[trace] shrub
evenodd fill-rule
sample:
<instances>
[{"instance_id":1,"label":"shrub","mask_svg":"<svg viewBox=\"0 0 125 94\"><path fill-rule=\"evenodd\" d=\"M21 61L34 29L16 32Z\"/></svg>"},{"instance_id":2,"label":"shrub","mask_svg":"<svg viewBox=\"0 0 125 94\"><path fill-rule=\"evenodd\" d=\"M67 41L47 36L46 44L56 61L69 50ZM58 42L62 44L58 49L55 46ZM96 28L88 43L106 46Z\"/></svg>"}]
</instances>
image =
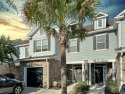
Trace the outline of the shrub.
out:
<instances>
[{"instance_id":1,"label":"shrub","mask_svg":"<svg viewBox=\"0 0 125 94\"><path fill-rule=\"evenodd\" d=\"M88 85L87 84L85 81L81 81L79 82L74 86L75 94L77 94L79 92L87 92L88 91L90 86Z\"/></svg>"},{"instance_id":2,"label":"shrub","mask_svg":"<svg viewBox=\"0 0 125 94\"><path fill-rule=\"evenodd\" d=\"M112 80L108 80L106 81L105 94L120 94L119 91L119 90L118 86L116 82Z\"/></svg>"},{"instance_id":3,"label":"shrub","mask_svg":"<svg viewBox=\"0 0 125 94\"><path fill-rule=\"evenodd\" d=\"M57 83L57 85L60 89L61 87L61 81L60 79ZM71 81L69 80L67 80L67 86L71 84Z\"/></svg>"},{"instance_id":4,"label":"shrub","mask_svg":"<svg viewBox=\"0 0 125 94\"><path fill-rule=\"evenodd\" d=\"M61 81L60 79L57 83L57 85L60 89L61 87Z\"/></svg>"},{"instance_id":5,"label":"shrub","mask_svg":"<svg viewBox=\"0 0 125 94\"><path fill-rule=\"evenodd\" d=\"M5 73L7 74L3 74L7 77L13 79L15 79L15 75L12 73Z\"/></svg>"}]
</instances>

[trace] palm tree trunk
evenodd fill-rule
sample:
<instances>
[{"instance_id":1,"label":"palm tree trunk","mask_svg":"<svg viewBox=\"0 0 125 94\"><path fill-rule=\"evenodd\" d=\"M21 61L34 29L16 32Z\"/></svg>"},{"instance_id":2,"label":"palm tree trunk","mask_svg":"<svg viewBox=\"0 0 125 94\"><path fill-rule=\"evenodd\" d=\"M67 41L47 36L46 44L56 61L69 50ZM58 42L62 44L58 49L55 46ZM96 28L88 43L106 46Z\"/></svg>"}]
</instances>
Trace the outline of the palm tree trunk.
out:
<instances>
[{"instance_id":1,"label":"palm tree trunk","mask_svg":"<svg viewBox=\"0 0 125 94\"><path fill-rule=\"evenodd\" d=\"M66 51L65 40L63 36L61 36L60 42L60 46L61 50L60 48L61 52L61 90L62 88L61 94L67 94L67 72L66 59Z\"/></svg>"}]
</instances>

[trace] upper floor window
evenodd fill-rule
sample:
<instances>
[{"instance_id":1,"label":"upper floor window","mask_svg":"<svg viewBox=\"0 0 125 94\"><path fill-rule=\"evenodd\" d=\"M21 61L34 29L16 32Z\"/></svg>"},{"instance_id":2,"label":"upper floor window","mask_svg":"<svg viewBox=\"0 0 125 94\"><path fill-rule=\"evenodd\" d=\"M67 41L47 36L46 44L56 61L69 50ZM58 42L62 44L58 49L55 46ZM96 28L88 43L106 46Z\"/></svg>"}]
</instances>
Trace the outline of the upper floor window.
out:
<instances>
[{"instance_id":1,"label":"upper floor window","mask_svg":"<svg viewBox=\"0 0 125 94\"><path fill-rule=\"evenodd\" d=\"M35 48L35 52L41 52L41 40L36 40L34 41L35 43L34 44Z\"/></svg>"},{"instance_id":2,"label":"upper floor window","mask_svg":"<svg viewBox=\"0 0 125 94\"><path fill-rule=\"evenodd\" d=\"M48 51L48 39L42 39L42 51Z\"/></svg>"},{"instance_id":3,"label":"upper floor window","mask_svg":"<svg viewBox=\"0 0 125 94\"><path fill-rule=\"evenodd\" d=\"M97 49L105 49L106 47L106 35L99 35L101 36L96 36L96 41Z\"/></svg>"},{"instance_id":4,"label":"upper floor window","mask_svg":"<svg viewBox=\"0 0 125 94\"><path fill-rule=\"evenodd\" d=\"M69 45L68 52L78 52L79 48L79 43L78 39L70 39L69 41Z\"/></svg>"},{"instance_id":5,"label":"upper floor window","mask_svg":"<svg viewBox=\"0 0 125 94\"><path fill-rule=\"evenodd\" d=\"M102 19L99 19L98 22L98 27L102 27Z\"/></svg>"},{"instance_id":6,"label":"upper floor window","mask_svg":"<svg viewBox=\"0 0 125 94\"><path fill-rule=\"evenodd\" d=\"M44 39L40 40L35 40L34 43L35 41L34 46L34 52L38 52L49 51L50 49L50 39Z\"/></svg>"},{"instance_id":7,"label":"upper floor window","mask_svg":"<svg viewBox=\"0 0 125 94\"><path fill-rule=\"evenodd\" d=\"M29 47L25 47L25 57L29 57Z\"/></svg>"},{"instance_id":8,"label":"upper floor window","mask_svg":"<svg viewBox=\"0 0 125 94\"><path fill-rule=\"evenodd\" d=\"M94 50L107 49L109 48L109 34L103 34L95 36L93 38L93 48Z\"/></svg>"}]
</instances>

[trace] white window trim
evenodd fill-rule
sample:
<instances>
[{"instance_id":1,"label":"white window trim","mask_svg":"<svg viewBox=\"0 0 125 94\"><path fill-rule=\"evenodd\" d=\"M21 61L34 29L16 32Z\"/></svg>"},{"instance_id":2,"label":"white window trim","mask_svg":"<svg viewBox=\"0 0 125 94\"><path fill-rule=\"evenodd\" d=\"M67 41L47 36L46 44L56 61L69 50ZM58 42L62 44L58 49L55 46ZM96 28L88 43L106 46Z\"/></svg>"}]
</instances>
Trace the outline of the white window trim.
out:
<instances>
[{"instance_id":1,"label":"white window trim","mask_svg":"<svg viewBox=\"0 0 125 94\"><path fill-rule=\"evenodd\" d=\"M41 49L41 51L40 52L36 52L36 46L33 47L35 49L35 53L40 53L43 50ZM41 39L35 39L34 41L39 41L40 40L41 41ZM41 42L42 43L42 42ZM35 44L34 44L35 45ZM42 45L41 46L42 46ZM35 47L35 48L34 47Z\"/></svg>"},{"instance_id":2,"label":"white window trim","mask_svg":"<svg viewBox=\"0 0 125 94\"><path fill-rule=\"evenodd\" d=\"M98 36L102 36L105 35L105 38L107 33L104 34L102 34L96 35L96 50L94 51L98 51L107 50L106 47L106 37L105 40L105 48L103 49L97 49L97 38Z\"/></svg>"},{"instance_id":3,"label":"white window trim","mask_svg":"<svg viewBox=\"0 0 125 94\"><path fill-rule=\"evenodd\" d=\"M97 29L103 28L104 24L104 19L98 19L97 22ZM102 20L102 26L99 27L99 20Z\"/></svg>"},{"instance_id":4,"label":"white window trim","mask_svg":"<svg viewBox=\"0 0 125 94\"><path fill-rule=\"evenodd\" d=\"M46 40L47 39L49 43L49 40L46 38L42 38L41 41L41 52L45 52L49 51L49 44L46 46L48 46L48 50L46 51L42 51L43 44L43 40Z\"/></svg>"},{"instance_id":5,"label":"white window trim","mask_svg":"<svg viewBox=\"0 0 125 94\"><path fill-rule=\"evenodd\" d=\"M78 38L74 38L76 39L69 39L69 42L73 41L77 41ZM74 51L76 52L68 52L71 53L78 53L78 51ZM76 44L76 49L78 49L78 46ZM69 44L69 48L70 50L70 46Z\"/></svg>"},{"instance_id":6,"label":"white window trim","mask_svg":"<svg viewBox=\"0 0 125 94\"><path fill-rule=\"evenodd\" d=\"M43 38L41 39L37 39L33 40L36 41L40 40L41 42L41 51L40 52L36 52L36 49L35 51L35 53L40 53L45 52L49 52L49 50L45 51L42 51L42 45L43 47L42 42L43 39L47 39L48 38ZM49 47L49 45L47 46ZM34 45L35 45L35 44L34 43ZM33 48L35 49L34 47ZM48 49L49 49L50 48L48 48Z\"/></svg>"}]
</instances>

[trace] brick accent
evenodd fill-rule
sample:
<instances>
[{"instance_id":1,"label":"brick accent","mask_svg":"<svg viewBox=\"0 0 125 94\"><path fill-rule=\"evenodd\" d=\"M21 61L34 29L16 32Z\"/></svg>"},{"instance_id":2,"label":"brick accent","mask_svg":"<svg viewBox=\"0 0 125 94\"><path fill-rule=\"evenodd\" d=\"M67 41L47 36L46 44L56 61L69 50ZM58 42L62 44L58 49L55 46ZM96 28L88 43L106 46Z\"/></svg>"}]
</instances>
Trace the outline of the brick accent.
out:
<instances>
[{"instance_id":1,"label":"brick accent","mask_svg":"<svg viewBox=\"0 0 125 94\"><path fill-rule=\"evenodd\" d=\"M72 64L68 64L67 67L67 79L71 81L72 83Z\"/></svg>"},{"instance_id":2,"label":"brick accent","mask_svg":"<svg viewBox=\"0 0 125 94\"><path fill-rule=\"evenodd\" d=\"M51 59L49 61L49 84L51 88L53 81L60 81L61 79L61 62L57 60Z\"/></svg>"},{"instance_id":3,"label":"brick accent","mask_svg":"<svg viewBox=\"0 0 125 94\"><path fill-rule=\"evenodd\" d=\"M107 63L107 78L110 79L108 78L112 79L112 63Z\"/></svg>"},{"instance_id":4,"label":"brick accent","mask_svg":"<svg viewBox=\"0 0 125 94\"><path fill-rule=\"evenodd\" d=\"M121 80L120 75L120 55L117 55L116 60L115 69L116 77L116 81L119 87L120 87L120 80L121 82L120 78Z\"/></svg>"},{"instance_id":5,"label":"brick accent","mask_svg":"<svg viewBox=\"0 0 125 94\"><path fill-rule=\"evenodd\" d=\"M61 78L61 69L60 71L61 67L61 63L59 61L52 59L51 59L47 61L46 60L32 61L26 61L20 62L20 72L21 80L24 81L24 67L41 67L39 66L43 67L43 88L47 88L48 86L47 82L48 84L47 80L48 82L48 76L49 78L49 86L51 87L52 86L52 82L55 81L59 81ZM49 67L49 74L47 74L48 72L47 68L48 70L48 68ZM47 65L47 63L49 63L48 66L49 65L48 67Z\"/></svg>"},{"instance_id":6,"label":"brick accent","mask_svg":"<svg viewBox=\"0 0 125 94\"><path fill-rule=\"evenodd\" d=\"M0 74L10 73L8 72L10 72L15 74L15 78L18 79L19 79L19 66L10 66L7 64L2 64L4 65L0 65Z\"/></svg>"},{"instance_id":7,"label":"brick accent","mask_svg":"<svg viewBox=\"0 0 125 94\"><path fill-rule=\"evenodd\" d=\"M122 79L124 85L125 83L125 53L123 54L122 63Z\"/></svg>"},{"instance_id":8,"label":"brick accent","mask_svg":"<svg viewBox=\"0 0 125 94\"><path fill-rule=\"evenodd\" d=\"M43 88L47 88L47 61L27 61L29 62L25 61L27 62L21 62L20 65L20 70L21 74L20 72L21 80L25 81L24 80L24 67L41 67L39 66L43 67Z\"/></svg>"}]
</instances>

